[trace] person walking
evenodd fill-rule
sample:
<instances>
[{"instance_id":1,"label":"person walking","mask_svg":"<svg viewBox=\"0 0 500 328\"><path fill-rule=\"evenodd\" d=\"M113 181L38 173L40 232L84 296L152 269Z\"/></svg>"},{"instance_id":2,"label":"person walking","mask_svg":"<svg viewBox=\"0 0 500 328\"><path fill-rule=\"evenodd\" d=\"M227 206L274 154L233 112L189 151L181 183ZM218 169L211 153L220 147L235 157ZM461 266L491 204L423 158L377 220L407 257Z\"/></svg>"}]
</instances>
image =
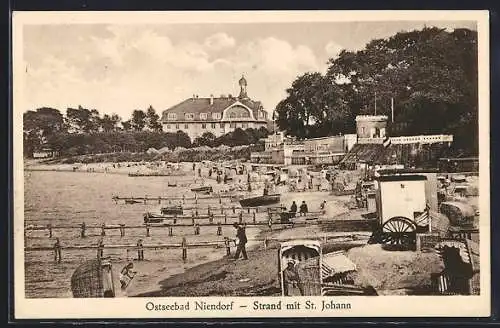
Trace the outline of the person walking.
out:
<instances>
[{"instance_id":1,"label":"person walking","mask_svg":"<svg viewBox=\"0 0 500 328\"><path fill-rule=\"evenodd\" d=\"M234 259L238 259L240 255L241 252L242 255L244 260L248 259L246 251L246 247L247 239L246 235L245 226L239 224L235 222L233 225L237 231L236 236L238 242L236 251Z\"/></svg>"}]
</instances>

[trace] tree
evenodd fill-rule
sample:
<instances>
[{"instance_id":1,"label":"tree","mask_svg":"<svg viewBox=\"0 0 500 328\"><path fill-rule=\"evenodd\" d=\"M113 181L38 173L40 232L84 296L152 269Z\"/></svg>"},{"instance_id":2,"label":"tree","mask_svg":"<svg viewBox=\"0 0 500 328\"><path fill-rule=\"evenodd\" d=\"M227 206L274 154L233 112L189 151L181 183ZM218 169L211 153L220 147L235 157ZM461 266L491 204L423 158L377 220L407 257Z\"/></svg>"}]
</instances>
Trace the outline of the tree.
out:
<instances>
[{"instance_id":1,"label":"tree","mask_svg":"<svg viewBox=\"0 0 500 328\"><path fill-rule=\"evenodd\" d=\"M180 130L176 132L175 139L175 146L178 147L190 148L191 146L191 140L189 136L184 132Z\"/></svg>"},{"instance_id":2,"label":"tree","mask_svg":"<svg viewBox=\"0 0 500 328\"><path fill-rule=\"evenodd\" d=\"M400 32L388 38L372 40L360 51L342 51L337 58L330 59L328 70L325 76L318 73L309 73L299 76L287 91L287 97L276 106L277 126L288 134L299 138L325 136L331 134L354 132L355 116L361 114L382 114L390 116L388 129L391 136L403 135L447 133L454 135L454 146L462 152L470 154L478 154L477 32L466 29L457 29L451 32L437 28L425 28L418 31ZM391 116L391 98L394 102L394 125Z\"/></svg>"},{"instance_id":3,"label":"tree","mask_svg":"<svg viewBox=\"0 0 500 328\"><path fill-rule=\"evenodd\" d=\"M48 140L53 135L65 131L66 127L64 122L64 118L60 111L53 108L44 107L34 110L36 111L29 110L23 114L23 136L24 154L29 157L32 157L34 151L39 150Z\"/></svg>"},{"instance_id":4,"label":"tree","mask_svg":"<svg viewBox=\"0 0 500 328\"><path fill-rule=\"evenodd\" d=\"M160 122L159 121L159 116L156 112L154 108L150 105L146 113L146 127L152 131L156 131L157 132L162 130L162 126Z\"/></svg>"},{"instance_id":5,"label":"tree","mask_svg":"<svg viewBox=\"0 0 500 328\"><path fill-rule=\"evenodd\" d=\"M131 120L126 120L128 121L122 121L122 127L124 131L128 131L132 130L132 125Z\"/></svg>"},{"instance_id":6,"label":"tree","mask_svg":"<svg viewBox=\"0 0 500 328\"><path fill-rule=\"evenodd\" d=\"M112 114L111 116L107 114L104 114L102 119L100 120L102 131L107 132L116 131L118 128L118 124L121 120L121 118L116 114Z\"/></svg>"},{"instance_id":7,"label":"tree","mask_svg":"<svg viewBox=\"0 0 500 328\"><path fill-rule=\"evenodd\" d=\"M375 94L377 99L377 114L391 115L390 104L393 97L395 106L394 117L395 124L389 126L391 135L450 133L455 136L454 145L477 154L477 32L466 29L457 29L451 32L436 28L424 28L423 30L398 33L390 38L374 40L368 43L363 50L355 52L343 51L338 58L331 60L327 75L334 80L347 79L348 83L343 86L351 113L373 114L375 110Z\"/></svg>"},{"instance_id":8,"label":"tree","mask_svg":"<svg viewBox=\"0 0 500 328\"><path fill-rule=\"evenodd\" d=\"M193 142L193 146L197 147L198 146L206 146L213 147L214 145L214 141L216 140L216 136L213 133L209 132L205 132L199 137L195 138L195 139Z\"/></svg>"},{"instance_id":9,"label":"tree","mask_svg":"<svg viewBox=\"0 0 500 328\"><path fill-rule=\"evenodd\" d=\"M68 108L66 112L66 120L69 127L70 132L83 133L88 133L92 131L95 127L95 112L93 113L89 110L80 106L77 108Z\"/></svg>"},{"instance_id":10,"label":"tree","mask_svg":"<svg viewBox=\"0 0 500 328\"><path fill-rule=\"evenodd\" d=\"M291 88L287 89L287 97L278 104L276 108L277 117L276 122L279 128L288 134L301 138L323 136L330 134L338 134L343 128L343 123L349 116L349 111L343 99L343 94L341 88L334 84L331 79L319 73L306 73L295 80L292 84Z\"/></svg>"},{"instance_id":11,"label":"tree","mask_svg":"<svg viewBox=\"0 0 500 328\"><path fill-rule=\"evenodd\" d=\"M146 114L141 110L134 110L132 114L131 125L132 129L136 131L142 131L146 125Z\"/></svg>"}]
</instances>

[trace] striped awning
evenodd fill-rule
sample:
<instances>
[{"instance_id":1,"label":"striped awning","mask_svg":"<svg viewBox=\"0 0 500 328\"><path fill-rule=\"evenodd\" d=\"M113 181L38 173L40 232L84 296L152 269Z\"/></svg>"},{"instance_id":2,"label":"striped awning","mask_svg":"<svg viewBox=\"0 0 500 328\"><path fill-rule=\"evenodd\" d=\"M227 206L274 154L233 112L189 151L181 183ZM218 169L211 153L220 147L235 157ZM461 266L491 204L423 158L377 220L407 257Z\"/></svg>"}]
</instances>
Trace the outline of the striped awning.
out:
<instances>
[{"instance_id":1,"label":"striped awning","mask_svg":"<svg viewBox=\"0 0 500 328\"><path fill-rule=\"evenodd\" d=\"M347 257L343 251L341 252L336 252L323 255L322 268L322 275L323 279L341 273L352 271L356 271L357 268L355 264Z\"/></svg>"}]
</instances>

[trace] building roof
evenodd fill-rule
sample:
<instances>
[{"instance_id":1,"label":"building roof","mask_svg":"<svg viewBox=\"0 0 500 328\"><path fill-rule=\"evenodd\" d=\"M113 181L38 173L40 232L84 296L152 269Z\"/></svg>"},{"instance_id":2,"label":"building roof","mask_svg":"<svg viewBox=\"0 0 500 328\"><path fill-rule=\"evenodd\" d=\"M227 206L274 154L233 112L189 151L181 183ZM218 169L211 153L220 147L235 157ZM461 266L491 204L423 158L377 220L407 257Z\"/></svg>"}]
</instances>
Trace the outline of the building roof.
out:
<instances>
[{"instance_id":1,"label":"building roof","mask_svg":"<svg viewBox=\"0 0 500 328\"><path fill-rule=\"evenodd\" d=\"M178 104L162 112L162 121L173 121L171 120L167 120L167 113L174 113L178 114L191 113L195 114L204 113L222 113L227 108L237 102L239 102L251 109L255 118L257 118L258 110L264 110L260 101L253 101L249 99L241 99L234 97L214 97L211 105L211 97L206 98L189 98ZM176 120L181 121L185 120L183 116L178 115ZM195 115L193 121L200 121L199 115Z\"/></svg>"}]
</instances>

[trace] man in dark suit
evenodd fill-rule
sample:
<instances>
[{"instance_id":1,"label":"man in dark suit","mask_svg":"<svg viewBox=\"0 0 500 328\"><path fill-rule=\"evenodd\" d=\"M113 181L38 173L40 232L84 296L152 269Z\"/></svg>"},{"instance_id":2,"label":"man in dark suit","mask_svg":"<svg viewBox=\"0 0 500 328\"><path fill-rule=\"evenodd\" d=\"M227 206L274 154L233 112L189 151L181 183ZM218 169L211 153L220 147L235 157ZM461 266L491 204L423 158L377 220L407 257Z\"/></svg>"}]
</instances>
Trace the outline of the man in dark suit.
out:
<instances>
[{"instance_id":1,"label":"man in dark suit","mask_svg":"<svg viewBox=\"0 0 500 328\"><path fill-rule=\"evenodd\" d=\"M238 259L240 255L240 252L243 256L243 259L246 260L248 259L246 251L246 247L247 239L245 230L245 226L241 225L237 223L232 224L237 230L236 236L238 240L238 243L236 253L234 259Z\"/></svg>"}]
</instances>

